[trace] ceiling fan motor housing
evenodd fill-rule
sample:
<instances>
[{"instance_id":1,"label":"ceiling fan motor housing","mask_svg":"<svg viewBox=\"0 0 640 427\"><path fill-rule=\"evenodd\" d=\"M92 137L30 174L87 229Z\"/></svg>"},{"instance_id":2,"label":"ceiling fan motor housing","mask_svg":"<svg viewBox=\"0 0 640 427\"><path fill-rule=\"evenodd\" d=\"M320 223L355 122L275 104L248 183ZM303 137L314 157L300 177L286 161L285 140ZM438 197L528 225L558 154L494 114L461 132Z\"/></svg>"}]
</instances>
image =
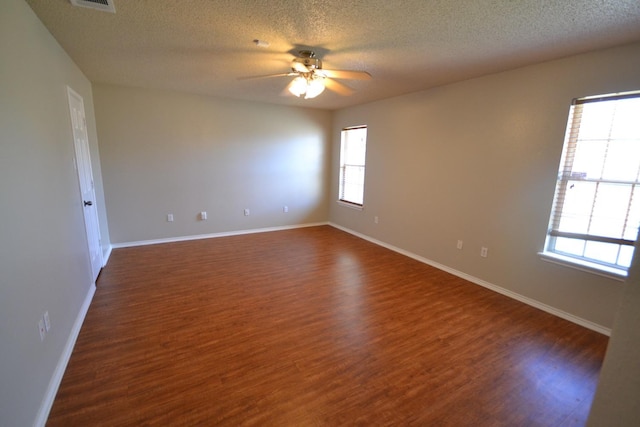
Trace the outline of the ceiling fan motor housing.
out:
<instances>
[{"instance_id":1,"label":"ceiling fan motor housing","mask_svg":"<svg viewBox=\"0 0 640 427\"><path fill-rule=\"evenodd\" d=\"M299 51L301 57L295 58L294 57L293 62L303 64L308 70L322 69L322 61L318 58L315 57L315 53L311 51Z\"/></svg>"}]
</instances>

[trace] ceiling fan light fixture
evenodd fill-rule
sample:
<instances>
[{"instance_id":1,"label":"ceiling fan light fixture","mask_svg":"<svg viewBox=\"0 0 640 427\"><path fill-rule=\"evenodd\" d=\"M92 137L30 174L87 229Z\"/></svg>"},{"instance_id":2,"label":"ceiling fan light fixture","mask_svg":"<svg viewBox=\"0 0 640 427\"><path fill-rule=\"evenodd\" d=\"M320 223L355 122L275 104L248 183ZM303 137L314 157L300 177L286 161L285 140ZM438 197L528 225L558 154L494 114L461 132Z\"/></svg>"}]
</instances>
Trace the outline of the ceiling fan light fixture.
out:
<instances>
[{"instance_id":1,"label":"ceiling fan light fixture","mask_svg":"<svg viewBox=\"0 0 640 427\"><path fill-rule=\"evenodd\" d=\"M294 78L292 82L289 87L289 91L294 95L298 97L299 97L305 94L307 90L307 82L305 78L301 76L297 76L299 77Z\"/></svg>"},{"instance_id":2,"label":"ceiling fan light fixture","mask_svg":"<svg viewBox=\"0 0 640 427\"><path fill-rule=\"evenodd\" d=\"M295 77L289 87L289 91L294 95L298 97L304 96L305 99L309 99L314 98L322 93L325 89L324 80L322 77L314 76L307 77L302 76Z\"/></svg>"},{"instance_id":3,"label":"ceiling fan light fixture","mask_svg":"<svg viewBox=\"0 0 640 427\"><path fill-rule=\"evenodd\" d=\"M316 76L312 77L314 78L309 79L306 90L305 99L314 98L319 95L324 91L325 87L324 83L324 79Z\"/></svg>"}]
</instances>

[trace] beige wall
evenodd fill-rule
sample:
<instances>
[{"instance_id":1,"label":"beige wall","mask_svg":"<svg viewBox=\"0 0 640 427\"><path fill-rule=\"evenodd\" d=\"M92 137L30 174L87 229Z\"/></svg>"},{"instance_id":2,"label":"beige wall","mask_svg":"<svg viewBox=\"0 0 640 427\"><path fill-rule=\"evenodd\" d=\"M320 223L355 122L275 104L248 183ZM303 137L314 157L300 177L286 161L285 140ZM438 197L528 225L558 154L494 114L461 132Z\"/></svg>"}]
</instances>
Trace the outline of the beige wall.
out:
<instances>
[{"instance_id":1,"label":"beige wall","mask_svg":"<svg viewBox=\"0 0 640 427\"><path fill-rule=\"evenodd\" d=\"M330 150L330 113L325 111L268 105L206 97L188 94L95 84L94 95L108 214L112 243L123 243L327 221ZM207 221L199 221L198 214L202 211L209 213ZM174 223L166 222L167 213L174 213ZM242 215L245 208L250 208L250 217ZM290 209L288 213L282 212L285 205Z\"/></svg>"},{"instance_id":2,"label":"beige wall","mask_svg":"<svg viewBox=\"0 0 640 427\"><path fill-rule=\"evenodd\" d=\"M640 417L640 309L640 256L636 256L632 265L616 318L600 376L597 391L593 402L587 426L592 427L636 426ZM636 250L640 252L640 243L636 242Z\"/></svg>"},{"instance_id":3,"label":"beige wall","mask_svg":"<svg viewBox=\"0 0 640 427\"><path fill-rule=\"evenodd\" d=\"M330 221L510 291L607 328L611 327L623 286L620 282L542 261L538 255L543 247L570 103L573 97L640 89L640 43L573 57L483 77L404 96L337 111L333 120L333 156ZM357 211L337 204L338 154L340 128L362 124L368 125L365 210ZM488 259L479 257L481 245L489 248ZM456 250L457 239L465 241L463 250ZM374 223L373 216L379 216L379 224Z\"/></svg>"},{"instance_id":4,"label":"beige wall","mask_svg":"<svg viewBox=\"0 0 640 427\"><path fill-rule=\"evenodd\" d=\"M101 184L91 86L89 82L52 37L23 0L1 0L0 5L0 317L0 426L28 426L33 424L46 399L46 393L83 303L92 287L78 180L74 165L74 150L67 96L67 84L84 98L94 172L97 188L97 201L105 249L109 246ZM49 311L52 327L43 342L40 338L37 323L45 311Z\"/></svg>"},{"instance_id":5,"label":"beige wall","mask_svg":"<svg viewBox=\"0 0 640 427\"><path fill-rule=\"evenodd\" d=\"M98 85L92 86L22 0L0 1L0 211L0 425L32 425L46 398L46 393L91 285L66 95L67 84L84 96L104 251L110 247L109 235L116 243L330 221L595 323L610 328L623 288L621 283L541 261L537 255L543 244L570 99L579 96L640 88L640 43L511 71L335 112L278 107L167 92ZM616 322L611 345L618 348L607 356L605 387L599 391L593 425L607 419L612 400L632 409L637 388L637 293L629 283L628 300ZM343 126L368 124L366 210L358 211L336 205L339 132ZM38 334L37 321L48 309L53 327L42 343ZM107 226L101 171L104 176L111 232ZM201 209L210 213L206 223L195 219ZM489 246L489 258L479 258L479 246ZM100 138L100 154L93 109L94 101ZM176 222L166 223L165 214L174 213ZM465 240L462 252L455 248L457 239ZM251 208L252 216L243 217L242 209ZM282 205L289 205L290 213L282 213Z\"/></svg>"}]
</instances>

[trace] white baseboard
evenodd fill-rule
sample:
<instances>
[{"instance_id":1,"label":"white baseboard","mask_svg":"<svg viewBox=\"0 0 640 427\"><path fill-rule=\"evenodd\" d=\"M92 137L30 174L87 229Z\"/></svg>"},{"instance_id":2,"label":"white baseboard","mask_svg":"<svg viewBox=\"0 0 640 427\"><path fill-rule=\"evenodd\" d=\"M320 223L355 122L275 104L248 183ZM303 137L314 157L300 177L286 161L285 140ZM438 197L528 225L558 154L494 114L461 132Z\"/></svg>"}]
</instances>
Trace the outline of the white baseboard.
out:
<instances>
[{"instance_id":1,"label":"white baseboard","mask_svg":"<svg viewBox=\"0 0 640 427\"><path fill-rule=\"evenodd\" d=\"M611 335L611 329L582 318L522 295L462 272L394 246L355 231L330 222L329 225L353 235L416 260L464 279L475 284L479 285L501 294L569 321L607 336Z\"/></svg>"},{"instance_id":2,"label":"white baseboard","mask_svg":"<svg viewBox=\"0 0 640 427\"><path fill-rule=\"evenodd\" d=\"M140 246L184 241L223 237L268 232L310 227L325 225L330 224L327 222L319 222L317 223L310 223L294 225L281 226L255 229L250 229L206 234L157 239L119 243L112 244L113 249Z\"/></svg>"},{"instance_id":3,"label":"white baseboard","mask_svg":"<svg viewBox=\"0 0 640 427\"><path fill-rule=\"evenodd\" d=\"M39 427L44 427L55 399L58 390L81 328L96 290L95 284L91 284L84 301L73 325L64 348L48 386L45 396L37 414L34 426Z\"/></svg>"},{"instance_id":4,"label":"white baseboard","mask_svg":"<svg viewBox=\"0 0 640 427\"><path fill-rule=\"evenodd\" d=\"M111 255L113 248L112 244L111 246L110 244L106 252L103 256L103 267L106 266Z\"/></svg>"}]
</instances>

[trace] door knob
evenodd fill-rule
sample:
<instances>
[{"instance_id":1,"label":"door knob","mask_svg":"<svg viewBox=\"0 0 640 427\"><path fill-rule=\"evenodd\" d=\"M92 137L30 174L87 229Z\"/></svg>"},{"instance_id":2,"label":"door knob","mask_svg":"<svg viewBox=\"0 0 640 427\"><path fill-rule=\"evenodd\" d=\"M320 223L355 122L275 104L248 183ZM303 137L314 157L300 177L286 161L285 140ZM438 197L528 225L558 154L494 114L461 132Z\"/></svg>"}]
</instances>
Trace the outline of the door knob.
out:
<instances>
[{"instance_id":1,"label":"door knob","mask_svg":"<svg viewBox=\"0 0 640 427\"><path fill-rule=\"evenodd\" d=\"M84 206L92 206L93 202L92 204L92 201L84 201Z\"/></svg>"}]
</instances>

